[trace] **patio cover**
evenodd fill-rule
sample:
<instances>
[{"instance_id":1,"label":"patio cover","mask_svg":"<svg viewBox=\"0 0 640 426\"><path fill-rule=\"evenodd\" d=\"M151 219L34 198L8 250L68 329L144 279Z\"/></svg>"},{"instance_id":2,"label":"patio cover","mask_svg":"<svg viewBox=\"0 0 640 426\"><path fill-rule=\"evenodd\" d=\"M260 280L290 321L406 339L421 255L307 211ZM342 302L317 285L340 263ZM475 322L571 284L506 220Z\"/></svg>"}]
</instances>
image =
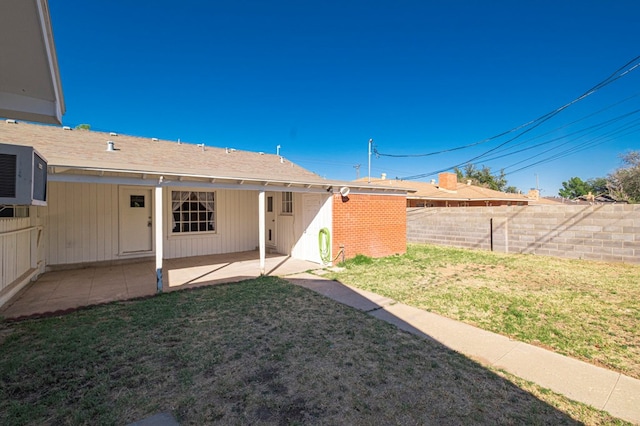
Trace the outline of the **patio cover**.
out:
<instances>
[{"instance_id":1,"label":"patio cover","mask_svg":"<svg viewBox=\"0 0 640 426\"><path fill-rule=\"evenodd\" d=\"M47 0L1 0L0 5L0 116L13 119L60 124L65 108Z\"/></svg>"}]
</instances>

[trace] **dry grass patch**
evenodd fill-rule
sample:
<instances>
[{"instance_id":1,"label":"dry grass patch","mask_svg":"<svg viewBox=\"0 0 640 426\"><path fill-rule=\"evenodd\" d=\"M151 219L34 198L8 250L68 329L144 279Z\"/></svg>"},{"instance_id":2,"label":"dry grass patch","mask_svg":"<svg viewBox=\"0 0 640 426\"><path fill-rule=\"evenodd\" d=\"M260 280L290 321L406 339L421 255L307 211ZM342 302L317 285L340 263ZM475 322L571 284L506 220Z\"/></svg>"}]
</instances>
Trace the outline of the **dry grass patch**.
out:
<instances>
[{"instance_id":1,"label":"dry grass patch","mask_svg":"<svg viewBox=\"0 0 640 426\"><path fill-rule=\"evenodd\" d=\"M524 424L604 424L623 423L603 413L554 395L541 400L497 374L436 343L405 333L390 325L277 278L265 277L240 283L165 294L147 300L114 303L59 317L0 323L0 328L10 332L0 346L0 424L126 424L159 412L170 411L183 424Z\"/></svg>"},{"instance_id":2,"label":"dry grass patch","mask_svg":"<svg viewBox=\"0 0 640 426\"><path fill-rule=\"evenodd\" d=\"M376 292L407 304L421 308L526 342L550 348L558 352L619 371L640 379L640 266L625 264L563 259L532 255L500 254L483 251L421 245L409 245L407 255L376 259L357 258L346 263L347 269L331 276L346 284Z\"/></svg>"}]
</instances>

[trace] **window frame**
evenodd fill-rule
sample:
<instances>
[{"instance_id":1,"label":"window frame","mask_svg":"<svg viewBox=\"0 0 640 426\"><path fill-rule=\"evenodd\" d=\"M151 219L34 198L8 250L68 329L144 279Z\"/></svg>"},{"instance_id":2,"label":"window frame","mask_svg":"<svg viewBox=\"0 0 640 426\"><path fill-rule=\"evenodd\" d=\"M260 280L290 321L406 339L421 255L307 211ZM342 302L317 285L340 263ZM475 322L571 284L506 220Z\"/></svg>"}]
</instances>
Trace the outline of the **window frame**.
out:
<instances>
[{"instance_id":1,"label":"window frame","mask_svg":"<svg viewBox=\"0 0 640 426\"><path fill-rule=\"evenodd\" d=\"M284 191L286 192L282 192L281 209L281 215L293 215L293 192L289 191Z\"/></svg>"},{"instance_id":2,"label":"window frame","mask_svg":"<svg viewBox=\"0 0 640 426\"><path fill-rule=\"evenodd\" d=\"M171 191L170 235L175 236L183 236L209 234L217 234L217 214L216 191L209 191L173 189ZM181 194L176 198L176 193Z\"/></svg>"}]
</instances>

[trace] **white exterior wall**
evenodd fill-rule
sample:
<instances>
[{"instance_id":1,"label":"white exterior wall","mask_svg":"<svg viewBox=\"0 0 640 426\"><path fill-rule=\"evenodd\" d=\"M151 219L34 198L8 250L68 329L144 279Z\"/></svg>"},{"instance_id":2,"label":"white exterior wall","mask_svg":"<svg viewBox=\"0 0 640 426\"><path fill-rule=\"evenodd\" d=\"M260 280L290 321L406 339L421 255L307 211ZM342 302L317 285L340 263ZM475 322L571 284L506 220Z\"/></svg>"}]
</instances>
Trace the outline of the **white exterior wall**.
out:
<instances>
[{"instance_id":1,"label":"white exterior wall","mask_svg":"<svg viewBox=\"0 0 640 426\"><path fill-rule=\"evenodd\" d=\"M318 231L323 228L328 228L332 237L333 231L332 227L333 217L332 213L333 209L333 199L332 194L324 194L316 193L312 194L298 193L294 195L294 228L295 240L291 250L291 257L307 260L318 263L322 263L320 256L318 240L319 236ZM319 210L311 213L307 218L304 211L305 199L309 197L320 197L320 203Z\"/></svg>"},{"instance_id":2,"label":"white exterior wall","mask_svg":"<svg viewBox=\"0 0 640 426\"><path fill-rule=\"evenodd\" d=\"M172 234L171 188L165 188L162 196L165 200L164 229L165 238L164 249L164 258L172 258L238 252L255 250L258 245L258 191L216 190L215 200L216 232L190 235L186 234ZM187 188L181 187L174 189L184 191L203 191L203 188Z\"/></svg>"},{"instance_id":3,"label":"white exterior wall","mask_svg":"<svg viewBox=\"0 0 640 426\"><path fill-rule=\"evenodd\" d=\"M70 183L50 182L48 188L48 205L42 213L46 239L46 261L48 265L59 265L106 261L131 258L136 255L120 255L119 244L119 185L88 183ZM163 189L164 210L164 258L172 258L255 250L258 244L258 192L216 189L216 233L171 235L171 187L167 187ZM181 187L175 190L185 190L203 191L203 188L193 188ZM151 256L153 252L137 254L137 256Z\"/></svg>"},{"instance_id":4,"label":"white exterior wall","mask_svg":"<svg viewBox=\"0 0 640 426\"><path fill-rule=\"evenodd\" d=\"M56 265L95 262L118 259L118 186L90 183L69 183L49 182L48 187L48 206L44 209L43 218L46 239L46 261L48 265Z\"/></svg>"}]
</instances>

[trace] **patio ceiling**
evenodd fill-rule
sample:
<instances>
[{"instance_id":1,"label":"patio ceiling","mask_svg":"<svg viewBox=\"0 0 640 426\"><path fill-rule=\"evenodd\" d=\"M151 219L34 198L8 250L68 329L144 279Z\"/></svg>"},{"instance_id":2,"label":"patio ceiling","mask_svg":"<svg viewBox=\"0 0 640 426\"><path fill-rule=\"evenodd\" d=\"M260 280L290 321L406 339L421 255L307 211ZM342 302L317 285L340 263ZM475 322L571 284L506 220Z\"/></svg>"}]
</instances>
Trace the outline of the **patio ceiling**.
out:
<instances>
[{"instance_id":1,"label":"patio ceiling","mask_svg":"<svg viewBox=\"0 0 640 426\"><path fill-rule=\"evenodd\" d=\"M15 119L60 124L65 108L47 0L1 0L0 8L0 116Z\"/></svg>"}]
</instances>

